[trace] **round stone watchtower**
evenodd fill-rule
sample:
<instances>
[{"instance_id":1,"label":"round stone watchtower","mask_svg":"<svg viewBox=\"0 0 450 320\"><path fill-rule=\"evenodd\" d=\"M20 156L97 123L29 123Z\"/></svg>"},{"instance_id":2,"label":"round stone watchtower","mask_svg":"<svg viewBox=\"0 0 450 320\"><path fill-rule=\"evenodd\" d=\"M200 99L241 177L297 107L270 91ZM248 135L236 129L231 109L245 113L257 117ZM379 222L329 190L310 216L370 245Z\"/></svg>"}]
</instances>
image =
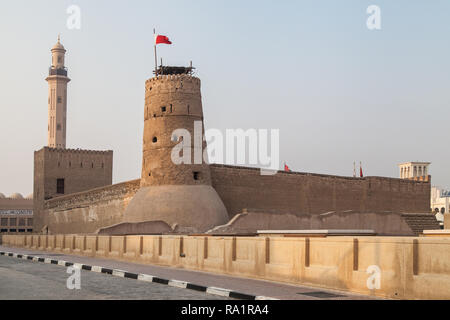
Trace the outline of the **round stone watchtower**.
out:
<instances>
[{"instance_id":1,"label":"round stone watchtower","mask_svg":"<svg viewBox=\"0 0 450 320\"><path fill-rule=\"evenodd\" d=\"M172 226L176 225L182 230L191 230L195 232L204 232L218 225L225 224L228 220L227 211L222 201L215 190L211 185L211 176L209 167L203 158L203 151L207 149L204 138L203 114L200 87L201 83L200 79L192 76L181 68L176 68L174 74L167 74L159 75L146 81L146 91L144 116L143 153L141 187L129 204L124 214L124 222L134 222L163 221Z\"/></svg>"},{"instance_id":2,"label":"round stone watchtower","mask_svg":"<svg viewBox=\"0 0 450 320\"><path fill-rule=\"evenodd\" d=\"M203 128L203 115L200 88L200 79L189 75L182 74L180 75L165 75L150 79L146 83L145 121L144 125L143 156L141 186L158 185L211 185L209 166L203 161L203 152L206 148L206 144L203 140L204 133ZM175 159L186 159L182 164Z\"/></svg>"}]
</instances>

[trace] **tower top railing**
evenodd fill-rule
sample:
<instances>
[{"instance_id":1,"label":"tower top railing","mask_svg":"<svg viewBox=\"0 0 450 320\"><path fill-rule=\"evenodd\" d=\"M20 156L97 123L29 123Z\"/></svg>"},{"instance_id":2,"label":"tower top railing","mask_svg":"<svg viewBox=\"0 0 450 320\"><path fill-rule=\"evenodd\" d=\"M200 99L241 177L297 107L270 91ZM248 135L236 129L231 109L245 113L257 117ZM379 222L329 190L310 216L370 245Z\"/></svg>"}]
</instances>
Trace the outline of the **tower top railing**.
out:
<instances>
[{"instance_id":1,"label":"tower top railing","mask_svg":"<svg viewBox=\"0 0 450 320\"><path fill-rule=\"evenodd\" d=\"M191 66L189 67L168 66L166 66L160 65L153 73L156 75L182 75L180 74L192 75L195 68Z\"/></svg>"}]
</instances>

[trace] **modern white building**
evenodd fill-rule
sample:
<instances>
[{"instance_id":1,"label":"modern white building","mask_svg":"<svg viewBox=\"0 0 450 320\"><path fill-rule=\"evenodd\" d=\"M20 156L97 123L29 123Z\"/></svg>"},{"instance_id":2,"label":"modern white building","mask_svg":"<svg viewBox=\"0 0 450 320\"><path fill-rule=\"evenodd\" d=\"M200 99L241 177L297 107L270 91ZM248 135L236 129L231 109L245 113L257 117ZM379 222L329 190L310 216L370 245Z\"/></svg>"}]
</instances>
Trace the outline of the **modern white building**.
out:
<instances>
[{"instance_id":1,"label":"modern white building","mask_svg":"<svg viewBox=\"0 0 450 320\"><path fill-rule=\"evenodd\" d=\"M433 186L431 192L431 207L433 211L436 215L437 220L443 223L445 213L450 213L450 190L446 190L442 188L437 186Z\"/></svg>"}]
</instances>

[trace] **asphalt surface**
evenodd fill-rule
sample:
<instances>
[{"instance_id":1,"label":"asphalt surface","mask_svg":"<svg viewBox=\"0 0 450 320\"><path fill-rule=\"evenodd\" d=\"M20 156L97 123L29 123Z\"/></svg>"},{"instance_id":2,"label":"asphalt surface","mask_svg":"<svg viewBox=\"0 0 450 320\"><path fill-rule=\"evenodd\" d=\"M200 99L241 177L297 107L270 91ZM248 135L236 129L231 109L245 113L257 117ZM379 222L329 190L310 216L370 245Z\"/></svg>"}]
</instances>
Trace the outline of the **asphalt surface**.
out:
<instances>
[{"instance_id":1,"label":"asphalt surface","mask_svg":"<svg viewBox=\"0 0 450 320\"><path fill-rule=\"evenodd\" d=\"M222 297L186 289L178 288L156 283L150 283L88 271L80 270L80 289L69 289L66 282L74 273L67 273L68 267L34 262L10 257L0 256L0 300L120 300L225 300L230 298ZM73 278L68 281L73 286Z\"/></svg>"},{"instance_id":2,"label":"asphalt surface","mask_svg":"<svg viewBox=\"0 0 450 320\"><path fill-rule=\"evenodd\" d=\"M122 270L135 273L156 276L164 279L184 281L198 285L209 287L216 287L251 295L269 297L284 300L363 300L380 299L376 297L322 288L255 279L219 274L139 263L135 263L110 259L97 258L54 252L49 252L12 247L0 246L0 251L17 253L84 264ZM158 294L147 296L140 294L134 297L132 293L129 299L218 299L222 297L184 289L171 287L164 291L169 295L158 298ZM104 293L106 296L111 295L117 299L128 299L125 296L121 298L121 293L108 292L108 283L112 283L117 280L122 281L132 282L137 280L111 277L115 279L106 278L105 283L93 288L94 292ZM4 299L3 288L3 281L20 283L20 274L11 274L11 280L3 280L8 275L0 266L0 299ZM67 268L46 264L42 264L38 269L51 267L61 273L65 280L60 283L66 289L65 282L70 275L65 273ZM81 288L86 290L90 289L88 281L90 275L84 276L86 272L82 271ZM34 266L27 272L32 276L39 276L34 271ZM34 287L34 282L24 283L25 288ZM2 257L2 261L6 259L21 260L11 257ZM114 288L122 291L121 286L110 285ZM85 299L101 299L99 296ZM109 277L106 275L97 275L92 276ZM104 284L105 290L100 290ZM13 295L14 289L9 292ZM149 284L143 283L144 287ZM16 282L15 277L19 277ZM189 292L181 292L184 290Z\"/></svg>"}]
</instances>

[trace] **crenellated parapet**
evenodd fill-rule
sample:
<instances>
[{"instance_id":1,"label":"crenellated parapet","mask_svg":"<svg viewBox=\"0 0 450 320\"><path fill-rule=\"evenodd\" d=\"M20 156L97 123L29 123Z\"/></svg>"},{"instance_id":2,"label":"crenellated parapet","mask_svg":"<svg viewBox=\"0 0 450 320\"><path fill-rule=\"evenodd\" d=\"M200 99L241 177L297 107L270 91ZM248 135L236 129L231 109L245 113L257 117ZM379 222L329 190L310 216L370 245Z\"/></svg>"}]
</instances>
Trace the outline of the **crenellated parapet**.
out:
<instances>
[{"instance_id":1,"label":"crenellated parapet","mask_svg":"<svg viewBox=\"0 0 450 320\"><path fill-rule=\"evenodd\" d=\"M68 154L82 154L101 155L106 155L111 154L114 152L111 150L97 150L77 149L62 149L47 147L42 148L45 149L49 152L51 153ZM40 151L34 151L36 152L34 153L38 152Z\"/></svg>"}]
</instances>

